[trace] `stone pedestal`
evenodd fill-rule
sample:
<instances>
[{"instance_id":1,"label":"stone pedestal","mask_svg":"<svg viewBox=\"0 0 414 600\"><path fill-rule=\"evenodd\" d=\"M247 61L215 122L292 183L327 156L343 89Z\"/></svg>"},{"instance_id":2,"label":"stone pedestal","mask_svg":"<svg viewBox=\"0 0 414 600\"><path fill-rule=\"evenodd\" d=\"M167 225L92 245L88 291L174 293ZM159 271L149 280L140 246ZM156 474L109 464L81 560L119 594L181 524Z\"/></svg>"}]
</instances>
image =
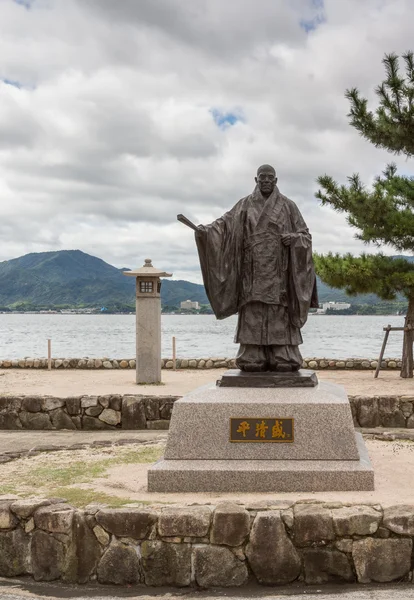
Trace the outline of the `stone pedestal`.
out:
<instances>
[{"instance_id":1,"label":"stone pedestal","mask_svg":"<svg viewBox=\"0 0 414 600\"><path fill-rule=\"evenodd\" d=\"M164 459L155 464L148 472L148 491L171 492L235 492L270 492L365 490L374 490L374 474L361 436L355 433L349 401L343 387L334 384L320 383L315 387L285 388L226 387L213 385L201 387L175 402Z\"/></svg>"}]
</instances>

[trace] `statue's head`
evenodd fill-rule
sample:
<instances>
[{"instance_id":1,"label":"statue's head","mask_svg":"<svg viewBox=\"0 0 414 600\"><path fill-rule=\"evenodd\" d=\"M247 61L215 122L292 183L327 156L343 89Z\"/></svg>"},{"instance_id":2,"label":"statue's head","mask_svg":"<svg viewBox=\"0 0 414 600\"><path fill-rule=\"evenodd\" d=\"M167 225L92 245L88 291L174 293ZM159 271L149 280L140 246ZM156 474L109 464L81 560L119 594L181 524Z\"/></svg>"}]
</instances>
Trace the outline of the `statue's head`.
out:
<instances>
[{"instance_id":1,"label":"statue's head","mask_svg":"<svg viewBox=\"0 0 414 600\"><path fill-rule=\"evenodd\" d=\"M259 167L257 171L257 175L255 179L263 196L268 197L272 193L277 182L277 179L275 170L271 165L266 164Z\"/></svg>"}]
</instances>

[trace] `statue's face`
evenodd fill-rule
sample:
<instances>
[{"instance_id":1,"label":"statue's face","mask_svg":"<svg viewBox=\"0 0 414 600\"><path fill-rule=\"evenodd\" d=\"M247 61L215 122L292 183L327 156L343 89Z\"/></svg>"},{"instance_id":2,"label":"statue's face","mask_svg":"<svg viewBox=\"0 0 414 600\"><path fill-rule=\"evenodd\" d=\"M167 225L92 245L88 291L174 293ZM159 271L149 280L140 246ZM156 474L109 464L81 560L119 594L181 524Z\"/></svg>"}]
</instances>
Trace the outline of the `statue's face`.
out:
<instances>
[{"instance_id":1,"label":"statue's face","mask_svg":"<svg viewBox=\"0 0 414 600\"><path fill-rule=\"evenodd\" d=\"M270 169L260 169L257 176L255 180L258 185L261 192L264 196L269 196L273 191L276 184L277 178L276 178L274 170L269 168Z\"/></svg>"}]
</instances>

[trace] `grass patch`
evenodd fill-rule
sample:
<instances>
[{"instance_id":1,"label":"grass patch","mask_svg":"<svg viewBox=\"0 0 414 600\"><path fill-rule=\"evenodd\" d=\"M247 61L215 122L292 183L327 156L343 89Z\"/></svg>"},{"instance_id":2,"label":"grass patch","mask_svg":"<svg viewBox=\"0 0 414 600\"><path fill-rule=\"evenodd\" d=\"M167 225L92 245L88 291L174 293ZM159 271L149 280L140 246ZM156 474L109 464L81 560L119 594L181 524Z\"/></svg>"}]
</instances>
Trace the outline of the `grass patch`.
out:
<instances>
[{"instance_id":1,"label":"grass patch","mask_svg":"<svg viewBox=\"0 0 414 600\"><path fill-rule=\"evenodd\" d=\"M124 506L126 504L131 503L131 499L112 496L108 494L88 489L83 489L67 487L59 487L52 490L50 494L51 496L63 498L71 505L78 508L83 508L89 504L96 503L105 504L112 508L116 508Z\"/></svg>"},{"instance_id":2,"label":"grass patch","mask_svg":"<svg viewBox=\"0 0 414 600\"><path fill-rule=\"evenodd\" d=\"M0 495L13 494L18 494L18 492L14 486L13 485L3 484L4 485L0 485Z\"/></svg>"}]
</instances>

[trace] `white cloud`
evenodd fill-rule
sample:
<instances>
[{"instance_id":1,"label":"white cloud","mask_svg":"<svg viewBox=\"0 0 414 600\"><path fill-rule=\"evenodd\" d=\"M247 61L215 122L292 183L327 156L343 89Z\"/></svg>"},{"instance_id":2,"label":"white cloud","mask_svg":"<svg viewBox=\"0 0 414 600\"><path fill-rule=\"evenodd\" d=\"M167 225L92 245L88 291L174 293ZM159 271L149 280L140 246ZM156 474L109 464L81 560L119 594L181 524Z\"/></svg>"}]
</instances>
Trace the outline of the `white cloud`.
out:
<instances>
[{"instance_id":1,"label":"white cloud","mask_svg":"<svg viewBox=\"0 0 414 600\"><path fill-rule=\"evenodd\" d=\"M344 89L357 85L369 98L384 75L381 60L385 52L403 52L412 46L413 4L407 0L325 0L325 4L311 0L139 0L34 0L30 9L11 0L0 0L0 228L0 261L34 251L79 248L120 267L140 265L148 255L161 267L173 271L176 277L201 280L192 232L174 220L180 211L196 222L210 222L251 191L257 165L270 162L278 171L280 190L297 202L311 230L316 251L359 252L364 249L342 217L319 205L314 196L317 176L327 172L341 181L358 170L365 181L371 181L393 157L363 141L347 122ZM232 126L219 127L213 117L214 110L243 117ZM412 171L412 163L398 160L406 173Z\"/></svg>"}]
</instances>

